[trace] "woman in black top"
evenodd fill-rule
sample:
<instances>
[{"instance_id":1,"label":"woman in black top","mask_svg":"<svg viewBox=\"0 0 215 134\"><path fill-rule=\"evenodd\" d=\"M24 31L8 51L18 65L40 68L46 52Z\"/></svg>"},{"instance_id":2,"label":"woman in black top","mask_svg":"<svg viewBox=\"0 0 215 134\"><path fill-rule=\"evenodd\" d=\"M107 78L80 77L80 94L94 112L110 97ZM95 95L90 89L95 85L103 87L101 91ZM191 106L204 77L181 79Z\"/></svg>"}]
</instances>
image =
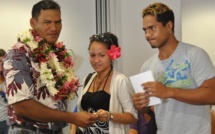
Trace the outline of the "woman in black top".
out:
<instances>
[{"instance_id":1,"label":"woman in black top","mask_svg":"<svg viewBox=\"0 0 215 134\"><path fill-rule=\"evenodd\" d=\"M127 77L113 69L113 60L120 57L120 49L118 45L117 37L111 33L104 33L97 35L93 35L90 37L89 52L89 56L90 54L89 60L95 72L92 76L89 81L84 88L79 100L79 110L93 113L98 114L98 121L92 125L85 127L83 133L86 134L128 134L129 124L136 122L136 111L133 105L131 98L131 93L133 90Z\"/></svg>"}]
</instances>

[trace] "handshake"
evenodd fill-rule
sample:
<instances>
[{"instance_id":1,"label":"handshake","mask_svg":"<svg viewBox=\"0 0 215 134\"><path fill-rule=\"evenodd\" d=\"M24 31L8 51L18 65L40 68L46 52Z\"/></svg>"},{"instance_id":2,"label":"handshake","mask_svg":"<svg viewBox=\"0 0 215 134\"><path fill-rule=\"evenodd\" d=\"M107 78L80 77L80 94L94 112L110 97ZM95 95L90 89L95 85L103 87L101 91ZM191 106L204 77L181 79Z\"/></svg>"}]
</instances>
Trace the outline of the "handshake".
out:
<instances>
[{"instance_id":1,"label":"handshake","mask_svg":"<svg viewBox=\"0 0 215 134\"><path fill-rule=\"evenodd\" d=\"M108 111L101 109L96 112L90 113L85 111L73 113L71 114L75 114L72 116L74 117L72 123L78 126L86 128L84 127L86 127L93 124L97 121L105 122L111 120L113 118L113 114Z\"/></svg>"}]
</instances>

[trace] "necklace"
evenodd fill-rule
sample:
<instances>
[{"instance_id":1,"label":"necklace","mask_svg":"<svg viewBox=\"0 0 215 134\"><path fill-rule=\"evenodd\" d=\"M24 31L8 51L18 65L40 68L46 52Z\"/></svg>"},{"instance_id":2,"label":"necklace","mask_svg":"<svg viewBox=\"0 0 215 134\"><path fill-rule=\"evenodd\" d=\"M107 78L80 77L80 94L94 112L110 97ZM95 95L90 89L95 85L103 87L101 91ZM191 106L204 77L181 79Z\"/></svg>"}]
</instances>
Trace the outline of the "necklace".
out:
<instances>
[{"instance_id":1,"label":"necklace","mask_svg":"<svg viewBox=\"0 0 215 134\"><path fill-rule=\"evenodd\" d=\"M28 46L26 49L28 52L30 47L30 52L32 55L34 63L38 63L38 72L40 72L40 75L38 79L36 85L37 85L39 90L41 87L46 86L50 95L51 95L57 100L71 99L75 98L77 93L75 92L78 90L79 84L79 80L76 76L74 72L73 67L74 63L71 56L63 44L63 42L56 42L55 44L51 45L38 35L38 34L35 30L29 29L19 34L19 40Z\"/></svg>"},{"instance_id":2,"label":"necklace","mask_svg":"<svg viewBox=\"0 0 215 134\"><path fill-rule=\"evenodd\" d=\"M97 91L98 91L101 85L105 79L106 77L105 85L104 83L103 89L103 91L106 84L108 77L109 79L110 74L112 71L112 66L109 72L108 72L102 80L103 81L99 82L99 84L96 90ZM94 80L98 77L96 76L93 81L93 91L94 93L95 85L95 81L97 80Z\"/></svg>"}]
</instances>

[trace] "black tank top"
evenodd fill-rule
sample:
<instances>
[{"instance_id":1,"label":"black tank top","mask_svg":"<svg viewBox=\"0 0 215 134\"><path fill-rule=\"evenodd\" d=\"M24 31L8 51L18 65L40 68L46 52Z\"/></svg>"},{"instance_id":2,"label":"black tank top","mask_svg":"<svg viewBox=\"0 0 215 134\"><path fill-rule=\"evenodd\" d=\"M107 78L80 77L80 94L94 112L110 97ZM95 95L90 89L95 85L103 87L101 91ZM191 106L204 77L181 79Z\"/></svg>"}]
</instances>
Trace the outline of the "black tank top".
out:
<instances>
[{"instance_id":1,"label":"black tank top","mask_svg":"<svg viewBox=\"0 0 215 134\"><path fill-rule=\"evenodd\" d=\"M111 69L106 80L104 85L102 89L102 90L94 92L87 92L82 96L81 105L82 109L85 111L86 111L93 113L98 111L96 110L102 109L108 111L109 111L110 98L110 94L104 91L106 84L108 78L112 70L112 67ZM84 134L109 134L109 121L105 122L95 121L97 122L90 126L87 126L84 132Z\"/></svg>"},{"instance_id":2,"label":"black tank top","mask_svg":"<svg viewBox=\"0 0 215 134\"><path fill-rule=\"evenodd\" d=\"M95 112L100 109L105 109L103 110L109 111L110 95L106 92L102 90L101 91L93 92L86 92L82 97L81 103L81 107L82 107L84 111L87 111L92 113Z\"/></svg>"}]
</instances>

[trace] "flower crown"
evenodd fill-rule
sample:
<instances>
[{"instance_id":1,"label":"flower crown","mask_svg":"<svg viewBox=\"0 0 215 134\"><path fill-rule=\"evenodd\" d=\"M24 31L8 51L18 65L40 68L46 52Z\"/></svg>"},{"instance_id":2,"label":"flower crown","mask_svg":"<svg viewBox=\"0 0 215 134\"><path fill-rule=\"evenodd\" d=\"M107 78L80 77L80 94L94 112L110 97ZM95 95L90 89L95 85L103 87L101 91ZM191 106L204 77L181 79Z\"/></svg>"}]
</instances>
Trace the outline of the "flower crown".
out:
<instances>
[{"instance_id":1,"label":"flower crown","mask_svg":"<svg viewBox=\"0 0 215 134\"><path fill-rule=\"evenodd\" d=\"M76 97L77 95L76 91L78 90L79 84L79 80L76 76L73 69L74 63L71 56L63 44L63 42L57 42L53 45L48 44L44 39L39 36L35 30L29 29L19 34L19 40L27 45L30 49L32 53L34 62L37 62L39 66L39 73L40 71L39 81L37 81L37 85L41 85L38 89L43 86L46 86L49 92L54 98L59 100L68 99L72 99Z\"/></svg>"}]
</instances>

